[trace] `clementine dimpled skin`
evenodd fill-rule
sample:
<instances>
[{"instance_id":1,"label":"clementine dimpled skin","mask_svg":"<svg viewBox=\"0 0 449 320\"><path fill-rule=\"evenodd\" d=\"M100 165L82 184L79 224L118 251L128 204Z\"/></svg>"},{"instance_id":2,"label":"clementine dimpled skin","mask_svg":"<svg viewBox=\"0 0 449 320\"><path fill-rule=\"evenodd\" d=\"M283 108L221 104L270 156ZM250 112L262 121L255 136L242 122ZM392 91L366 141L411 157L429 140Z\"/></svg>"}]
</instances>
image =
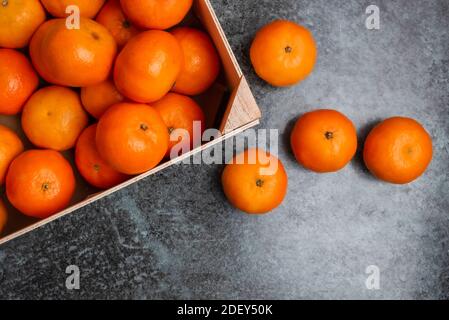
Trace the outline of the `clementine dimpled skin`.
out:
<instances>
[{"instance_id":1,"label":"clementine dimpled skin","mask_svg":"<svg viewBox=\"0 0 449 320\"><path fill-rule=\"evenodd\" d=\"M305 79L312 71L316 62L317 54L317 50L315 42L311 33L308 29L293 22L284 20L277 20L265 26L258 31L250 49L250 56L252 64L258 76L272 85L281 87L293 85Z\"/></svg>"},{"instance_id":2,"label":"clementine dimpled skin","mask_svg":"<svg viewBox=\"0 0 449 320\"><path fill-rule=\"evenodd\" d=\"M87 112L97 119L99 119L106 110L111 106L118 103L123 101L124 97L117 89L115 85L112 80L108 80L92 86L86 87L81 88L81 100L83 105Z\"/></svg>"},{"instance_id":3,"label":"clementine dimpled skin","mask_svg":"<svg viewBox=\"0 0 449 320\"><path fill-rule=\"evenodd\" d=\"M143 28L150 29L157 29L162 30L170 28L181 22L187 14L192 6L194 0L142 0L138 1L132 0L121 0L120 3L126 15L137 25Z\"/></svg>"},{"instance_id":4,"label":"clementine dimpled skin","mask_svg":"<svg viewBox=\"0 0 449 320\"><path fill-rule=\"evenodd\" d=\"M96 21L105 26L109 31L114 38L116 42L119 47L123 47L132 37L139 33L139 31L125 15L120 5L119 0L108 0L98 15Z\"/></svg>"},{"instance_id":5,"label":"clementine dimpled skin","mask_svg":"<svg viewBox=\"0 0 449 320\"><path fill-rule=\"evenodd\" d=\"M89 184L100 189L107 189L115 186L125 181L129 176L123 174L115 170L102 158L98 152L95 140L96 138L96 133L97 125L95 124L85 129L78 139L75 151L75 163L80 173Z\"/></svg>"},{"instance_id":6,"label":"clementine dimpled skin","mask_svg":"<svg viewBox=\"0 0 449 320\"><path fill-rule=\"evenodd\" d=\"M151 30L140 33L130 40L120 53L117 58L114 71L114 78L116 86L121 93L128 98L134 101L144 103L148 103L156 101L160 99L171 90L181 70L183 62L183 55L181 47L175 37L168 32L155 30Z\"/></svg>"},{"instance_id":7,"label":"clementine dimpled skin","mask_svg":"<svg viewBox=\"0 0 449 320\"><path fill-rule=\"evenodd\" d=\"M204 32L193 28L181 27L172 31L172 33L179 42L182 48L184 55L184 63L181 72L176 81L173 91L179 93L187 95L197 95L204 92L212 85L219 75L220 69L220 59L213 43L208 35Z\"/></svg>"},{"instance_id":8,"label":"clementine dimpled skin","mask_svg":"<svg viewBox=\"0 0 449 320\"><path fill-rule=\"evenodd\" d=\"M51 86L39 90L34 94L30 98L23 109L21 121L23 130L30 141L37 147L62 151L73 148L81 132L88 125L88 116L82 107L79 95L74 91L68 88L56 86Z\"/></svg>"},{"instance_id":9,"label":"clementine dimpled skin","mask_svg":"<svg viewBox=\"0 0 449 320\"><path fill-rule=\"evenodd\" d=\"M298 162L306 168L319 173L335 172L345 167L355 155L357 148L357 135L356 130L352 122L343 114L335 110L316 110L305 114L298 119L291 134L291 145L295 156Z\"/></svg>"},{"instance_id":10,"label":"clementine dimpled skin","mask_svg":"<svg viewBox=\"0 0 449 320\"><path fill-rule=\"evenodd\" d=\"M3 230L6 225L8 218L8 216L6 208L2 200L0 198L0 235L1 235Z\"/></svg>"},{"instance_id":11,"label":"clementine dimpled skin","mask_svg":"<svg viewBox=\"0 0 449 320\"><path fill-rule=\"evenodd\" d=\"M92 20L85 18L80 18L80 29L66 29L66 19L57 19L49 20L42 24L33 36L30 43L30 53L31 59L35 68L38 72L47 82L64 86L79 87L94 85L106 80L110 73L117 50L115 40L106 28L100 24Z\"/></svg>"},{"instance_id":12,"label":"clementine dimpled skin","mask_svg":"<svg viewBox=\"0 0 449 320\"><path fill-rule=\"evenodd\" d=\"M262 214L273 210L282 203L287 193L288 179L286 172L283 165L279 159L265 151L260 149L250 149L234 157L233 161L225 167L222 176L222 184L225 195L231 204L238 209L249 214Z\"/></svg>"},{"instance_id":13,"label":"clementine dimpled skin","mask_svg":"<svg viewBox=\"0 0 449 320\"><path fill-rule=\"evenodd\" d=\"M23 153L13 161L7 174L6 181L6 194L11 204L18 210L26 215L37 218L46 218L62 210L68 206L71 200L75 190L75 177L72 168L69 163L59 152L51 150L30 150Z\"/></svg>"},{"instance_id":14,"label":"clementine dimpled skin","mask_svg":"<svg viewBox=\"0 0 449 320\"><path fill-rule=\"evenodd\" d=\"M402 117L393 117L382 122L375 127L369 134L365 142L364 151L364 160L366 165L373 175L382 180L388 182L395 184L407 184L417 179L424 173L431 162L433 154L432 139L422 125L413 119Z\"/></svg>"},{"instance_id":15,"label":"clementine dimpled skin","mask_svg":"<svg viewBox=\"0 0 449 320\"><path fill-rule=\"evenodd\" d=\"M98 150L102 158L106 160L114 169L125 174L133 175L145 172L153 168L159 164L164 157L168 149L169 139L168 130L161 117L155 109L147 105L132 103L120 103L109 108L101 118L98 123L96 135L96 142Z\"/></svg>"},{"instance_id":16,"label":"clementine dimpled skin","mask_svg":"<svg viewBox=\"0 0 449 320\"><path fill-rule=\"evenodd\" d=\"M22 142L15 132L8 128L0 124L0 186L3 185L7 170L10 164L19 154L23 152L24 147Z\"/></svg>"},{"instance_id":17,"label":"clementine dimpled skin","mask_svg":"<svg viewBox=\"0 0 449 320\"><path fill-rule=\"evenodd\" d=\"M11 115L17 114L21 111L23 106L26 101L36 89L38 87L39 81L38 77L31 64L23 54L17 51L10 49L0 49L0 114Z\"/></svg>"},{"instance_id":18,"label":"clementine dimpled skin","mask_svg":"<svg viewBox=\"0 0 449 320\"><path fill-rule=\"evenodd\" d=\"M69 15L66 11L67 7L73 5L78 7L80 11L80 16L89 18L93 18L99 11L104 4L105 0L40 0L48 12L54 17L63 18Z\"/></svg>"},{"instance_id":19,"label":"clementine dimpled skin","mask_svg":"<svg viewBox=\"0 0 449 320\"><path fill-rule=\"evenodd\" d=\"M44 22L46 17L45 12L39 0L2 0L0 3L0 47L9 48L22 48L28 45L31 37L37 28Z\"/></svg>"},{"instance_id":20,"label":"clementine dimpled skin","mask_svg":"<svg viewBox=\"0 0 449 320\"><path fill-rule=\"evenodd\" d=\"M167 152L167 157L169 157L172 150L178 144L177 150L188 151L192 148L194 141L194 126L196 121L199 128L197 133L201 137L205 129L205 116L201 108L194 100L189 97L174 93L169 93L162 99L152 104L152 105L159 113L168 129L170 136L169 150ZM180 135L180 133L176 131L178 129L185 130L186 135ZM179 155L179 152L173 155L175 157Z\"/></svg>"}]
</instances>

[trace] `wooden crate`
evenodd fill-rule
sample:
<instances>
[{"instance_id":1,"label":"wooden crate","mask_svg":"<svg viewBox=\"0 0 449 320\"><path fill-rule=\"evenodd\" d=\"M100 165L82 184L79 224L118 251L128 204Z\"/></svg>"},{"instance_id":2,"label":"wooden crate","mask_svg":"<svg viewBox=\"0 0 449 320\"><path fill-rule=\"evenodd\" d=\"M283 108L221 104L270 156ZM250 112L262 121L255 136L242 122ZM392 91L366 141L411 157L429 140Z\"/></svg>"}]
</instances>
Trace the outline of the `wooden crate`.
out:
<instances>
[{"instance_id":1,"label":"wooden crate","mask_svg":"<svg viewBox=\"0 0 449 320\"><path fill-rule=\"evenodd\" d=\"M201 24L203 28L207 31L213 40L221 58L223 69L220 79L208 92L197 98L206 114L208 126L217 128L223 135L175 159L165 162L148 172L132 178L116 187L100 192L89 186L78 176L77 189L72 205L61 212L43 220L32 219L21 214L8 205L9 219L6 229L0 238L0 244L4 243L75 211L134 183L158 172L174 164L182 161L249 128L257 125L261 116L260 111L238 64L211 5L209 0L195 0L192 15L185 20L184 24L193 25ZM16 130L22 138L26 139L20 128L20 117L0 116L0 123ZM73 164L73 151L63 153Z\"/></svg>"}]
</instances>

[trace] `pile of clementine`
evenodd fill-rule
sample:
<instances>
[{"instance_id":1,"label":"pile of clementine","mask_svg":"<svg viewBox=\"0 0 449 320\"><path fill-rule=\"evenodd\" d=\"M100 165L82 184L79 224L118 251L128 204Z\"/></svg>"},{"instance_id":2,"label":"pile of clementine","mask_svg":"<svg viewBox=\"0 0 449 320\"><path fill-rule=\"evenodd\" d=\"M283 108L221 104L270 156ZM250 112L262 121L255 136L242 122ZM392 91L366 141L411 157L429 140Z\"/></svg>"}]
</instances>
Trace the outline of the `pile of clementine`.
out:
<instances>
[{"instance_id":1,"label":"pile of clementine","mask_svg":"<svg viewBox=\"0 0 449 320\"><path fill-rule=\"evenodd\" d=\"M64 209L71 203L76 187L76 170L91 185L100 189L111 188L135 175L148 171L168 157L176 144L182 145L184 150L191 147L190 136L170 136L180 129L192 135L195 120L200 122L203 130L205 118L202 108L191 98L208 90L216 80L220 71L219 56L210 37L202 30L185 27L173 28L183 20L192 7L192 0L146 0L138 1L116 0L6 0L0 2L0 116L20 116L23 133L34 147L25 150L24 143L15 132L4 126L0 126L0 185L4 187L7 200L24 215L40 218L46 218ZM7 216L4 204L0 201L0 233L6 222ZM72 164L62 152L74 149L75 160Z\"/></svg>"},{"instance_id":2,"label":"pile of clementine","mask_svg":"<svg viewBox=\"0 0 449 320\"><path fill-rule=\"evenodd\" d=\"M192 147L190 136L179 135L179 131L191 135L196 121L205 129L203 109L190 97L204 93L216 80L221 68L219 56L209 36L199 29L177 26L191 10L193 0L5 0L0 2L0 115L11 116L20 115L22 128L33 148L25 150L24 143L15 132L4 126L0 126L0 185L5 187L7 199L16 209L29 216L45 219L70 205L76 186L76 170L89 184L101 189L113 187L132 176L151 170L166 158ZM366 140L363 155L367 167L378 179L397 184L409 183L424 173L432 158L432 142L430 136L418 122L409 118L395 117L386 120L374 128ZM256 74L273 86L291 86L307 78L313 71L317 58L317 47L311 31L293 22L281 20L266 25L256 35L249 52ZM300 116L291 135L291 145L297 161L306 168L319 173L333 172L343 169L355 155L357 148L357 131L351 120L336 110L316 110ZM234 206L248 213L264 213L272 210L281 204L287 192L287 174L281 161L273 155L260 149L250 149L235 157L223 172L222 181L225 194ZM0 201L0 233L6 223L7 215L4 203ZM61 152L74 149L75 160L73 165Z\"/></svg>"}]
</instances>

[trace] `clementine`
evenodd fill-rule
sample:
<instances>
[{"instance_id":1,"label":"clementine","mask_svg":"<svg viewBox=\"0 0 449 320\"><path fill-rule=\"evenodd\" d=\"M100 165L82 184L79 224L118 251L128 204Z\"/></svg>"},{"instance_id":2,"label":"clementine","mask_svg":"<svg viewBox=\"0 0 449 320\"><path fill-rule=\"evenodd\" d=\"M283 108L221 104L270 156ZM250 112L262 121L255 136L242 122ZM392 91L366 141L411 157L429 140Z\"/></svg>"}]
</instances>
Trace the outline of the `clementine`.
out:
<instances>
[{"instance_id":1,"label":"clementine","mask_svg":"<svg viewBox=\"0 0 449 320\"><path fill-rule=\"evenodd\" d=\"M120 94L114 84L112 80L108 80L92 86L86 87L81 88L81 100L84 107L91 115L97 119L99 119L106 110L111 106L118 103L123 101L124 99L123 95Z\"/></svg>"},{"instance_id":2,"label":"clementine","mask_svg":"<svg viewBox=\"0 0 449 320\"><path fill-rule=\"evenodd\" d=\"M162 30L170 28L181 22L187 14L192 6L194 0L142 0L138 1L132 0L121 0L120 3L126 15L137 25L143 28L150 29L158 29Z\"/></svg>"},{"instance_id":3,"label":"clementine","mask_svg":"<svg viewBox=\"0 0 449 320\"><path fill-rule=\"evenodd\" d=\"M79 96L77 93L70 89L56 86L51 86L41 89L33 94L24 107L21 120L23 130L30 141L37 147L61 151L71 149L75 144L77 139L82 131L88 125L88 117L82 107Z\"/></svg>"},{"instance_id":4,"label":"clementine","mask_svg":"<svg viewBox=\"0 0 449 320\"><path fill-rule=\"evenodd\" d=\"M401 117L393 117L382 122L375 127L370 133L365 141L364 152L364 160L368 168L374 176L384 181L396 184L406 184L412 182L423 174L432 160L432 139L423 126L413 119Z\"/></svg>"},{"instance_id":5,"label":"clementine","mask_svg":"<svg viewBox=\"0 0 449 320\"><path fill-rule=\"evenodd\" d=\"M20 112L24 104L29 97L35 90L39 83L38 77L31 64L23 54L11 49L0 49L0 114L12 115Z\"/></svg>"},{"instance_id":6,"label":"clementine","mask_svg":"<svg viewBox=\"0 0 449 320\"><path fill-rule=\"evenodd\" d=\"M10 164L19 154L23 152L24 148L23 144L19 137L10 129L4 126L0 125L0 186L3 185L4 180L7 171Z\"/></svg>"},{"instance_id":7,"label":"clementine","mask_svg":"<svg viewBox=\"0 0 449 320\"><path fill-rule=\"evenodd\" d=\"M46 218L63 209L69 204L75 190L75 179L73 171L69 163L59 152L51 150L30 150L23 153L13 161L7 174L6 181L6 193L9 200L14 207L26 215L38 218Z\"/></svg>"},{"instance_id":8,"label":"clementine","mask_svg":"<svg viewBox=\"0 0 449 320\"><path fill-rule=\"evenodd\" d=\"M44 22L46 17L45 12L39 0L2 0L0 3L0 47L9 48L22 48L28 45L30 38L38 27Z\"/></svg>"},{"instance_id":9,"label":"clementine","mask_svg":"<svg viewBox=\"0 0 449 320\"><path fill-rule=\"evenodd\" d=\"M89 184L101 189L107 189L115 186L126 180L129 177L115 170L100 157L95 143L97 125L95 124L85 129L78 139L75 152L75 163L80 173Z\"/></svg>"},{"instance_id":10,"label":"clementine","mask_svg":"<svg viewBox=\"0 0 449 320\"><path fill-rule=\"evenodd\" d=\"M147 171L155 167L164 157L168 149L169 137L167 128L158 112L153 108L147 105L131 103L121 103L113 106L108 109L99 121L96 134L96 141L98 150L101 156L117 171L127 174L139 174Z\"/></svg>"},{"instance_id":11,"label":"clementine","mask_svg":"<svg viewBox=\"0 0 449 320\"><path fill-rule=\"evenodd\" d=\"M179 42L182 48L184 55L184 64L180 74L177 79L173 91L183 94L190 95L197 95L207 90L213 83L219 75L220 67L220 59L213 43L207 34L199 30L193 28L181 27L172 31L172 33Z\"/></svg>"},{"instance_id":12,"label":"clementine","mask_svg":"<svg viewBox=\"0 0 449 320\"><path fill-rule=\"evenodd\" d=\"M96 21L103 25L107 28L114 38L116 42L119 47L123 47L132 37L139 33L139 31L125 15L120 5L119 0L108 0L108 1L97 16Z\"/></svg>"},{"instance_id":13,"label":"clementine","mask_svg":"<svg viewBox=\"0 0 449 320\"><path fill-rule=\"evenodd\" d=\"M357 135L356 130L352 122L345 116L339 112L334 110L317 110L307 113L299 118L295 125L291 135L291 145L297 161L306 168L319 173L334 172L343 168L349 163L356 153L357 147Z\"/></svg>"},{"instance_id":14,"label":"clementine","mask_svg":"<svg viewBox=\"0 0 449 320\"><path fill-rule=\"evenodd\" d=\"M199 128L197 134L201 135L205 129L205 116L200 106L192 99L188 97L174 93L170 93L157 102L153 103L152 105L159 113L168 129L170 136L169 150L167 152L167 157L169 157L172 149L175 145L181 144L179 150L190 150L193 145L194 126L196 121ZM182 129L186 135L181 135L175 130ZM178 154L172 156L178 156Z\"/></svg>"},{"instance_id":15,"label":"clementine","mask_svg":"<svg viewBox=\"0 0 449 320\"><path fill-rule=\"evenodd\" d=\"M8 216L6 208L2 200L0 198L0 236L2 232L3 231L8 219Z\"/></svg>"},{"instance_id":16,"label":"clementine","mask_svg":"<svg viewBox=\"0 0 449 320\"><path fill-rule=\"evenodd\" d=\"M106 80L109 76L116 53L116 44L114 39L106 28L100 24L90 19L81 18L79 29L67 29L65 19L56 19L50 20L41 25L32 38L30 45L30 53L33 64L40 75L47 81L51 83L65 86L80 87L94 85Z\"/></svg>"},{"instance_id":17,"label":"clementine","mask_svg":"<svg viewBox=\"0 0 449 320\"><path fill-rule=\"evenodd\" d=\"M63 18L69 15L66 11L68 6L77 6L80 12L80 16L89 18L93 18L99 11L104 4L105 0L40 0L48 12L54 17Z\"/></svg>"},{"instance_id":18,"label":"clementine","mask_svg":"<svg viewBox=\"0 0 449 320\"><path fill-rule=\"evenodd\" d=\"M144 103L153 102L162 98L173 86L181 70L183 61L183 55L182 50L176 38L169 33L164 31L152 30L143 32L131 39L119 54L115 64L114 75L115 84L120 92L131 100Z\"/></svg>"},{"instance_id":19,"label":"clementine","mask_svg":"<svg viewBox=\"0 0 449 320\"><path fill-rule=\"evenodd\" d=\"M260 214L269 212L279 206L282 202L287 192L288 178L285 170L280 160L262 149L250 149L234 157L233 162L226 166L222 175L222 183L225 194L231 204L240 210L250 214Z\"/></svg>"},{"instance_id":20,"label":"clementine","mask_svg":"<svg viewBox=\"0 0 449 320\"><path fill-rule=\"evenodd\" d=\"M317 51L314 39L310 31L304 27L290 21L282 20L277 20L265 26L259 30L251 46L250 53L251 62L258 76L274 86L289 86L295 84L304 79L312 72L317 58Z\"/></svg>"}]
</instances>

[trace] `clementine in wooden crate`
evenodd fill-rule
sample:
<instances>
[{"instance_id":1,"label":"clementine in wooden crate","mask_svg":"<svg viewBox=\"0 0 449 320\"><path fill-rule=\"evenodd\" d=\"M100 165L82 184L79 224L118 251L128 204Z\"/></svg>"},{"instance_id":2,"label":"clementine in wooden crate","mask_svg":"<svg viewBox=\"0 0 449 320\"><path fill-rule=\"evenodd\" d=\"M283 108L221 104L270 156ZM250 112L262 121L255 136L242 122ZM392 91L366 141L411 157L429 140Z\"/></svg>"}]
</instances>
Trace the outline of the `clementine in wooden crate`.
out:
<instances>
[{"instance_id":1,"label":"clementine in wooden crate","mask_svg":"<svg viewBox=\"0 0 449 320\"><path fill-rule=\"evenodd\" d=\"M77 139L82 131L88 125L88 116L82 107L79 95L74 91L68 88L56 86L51 86L38 90L28 101L23 110L21 121L23 130L30 141L37 147L62 151L74 147Z\"/></svg>"},{"instance_id":2,"label":"clementine in wooden crate","mask_svg":"<svg viewBox=\"0 0 449 320\"><path fill-rule=\"evenodd\" d=\"M39 0L2 0L0 3L0 47L9 48L22 48L28 45L30 38L36 30L45 20L45 12Z\"/></svg>"},{"instance_id":3,"label":"clementine in wooden crate","mask_svg":"<svg viewBox=\"0 0 449 320\"><path fill-rule=\"evenodd\" d=\"M282 163L279 159L265 151L260 149L250 149L235 156L231 163L226 166L222 175L222 183L225 195L233 206L247 213L254 214L260 214L269 212L279 206L282 202L287 192L288 178Z\"/></svg>"},{"instance_id":4,"label":"clementine in wooden crate","mask_svg":"<svg viewBox=\"0 0 449 320\"><path fill-rule=\"evenodd\" d=\"M213 43L207 34L199 30L192 28L182 27L171 31L181 45L184 55L184 62L183 67L176 81L173 91L187 95L197 95L207 90L215 81L219 75L220 67L220 59Z\"/></svg>"},{"instance_id":5,"label":"clementine in wooden crate","mask_svg":"<svg viewBox=\"0 0 449 320\"><path fill-rule=\"evenodd\" d=\"M1 235L3 230L6 225L8 218L8 214L5 206L2 200L0 198L0 235Z\"/></svg>"},{"instance_id":6,"label":"clementine in wooden crate","mask_svg":"<svg viewBox=\"0 0 449 320\"><path fill-rule=\"evenodd\" d=\"M297 161L306 168L319 173L333 172L342 169L349 163L356 153L357 147L357 135L356 130L351 120L341 113L334 110L317 110L307 113L300 117L296 123L291 135L291 145Z\"/></svg>"},{"instance_id":7,"label":"clementine in wooden crate","mask_svg":"<svg viewBox=\"0 0 449 320\"><path fill-rule=\"evenodd\" d=\"M75 191L75 179L73 171L69 163L59 152L51 150L29 150L18 156L12 163L7 174L6 181L6 193L9 200L14 207L24 214L30 216L38 218L46 218L59 211L67 207Z\"/></svg>"},{"instance_id":8,"label":"clementine in wooden crate","mask_svg":"<svg viewBox=\"0 0 449 320\"><path fill-rule=\"evenodd\" d=\"M96 142L98 150L102 158L106 160L115 170L130 175L143 173L153 168L159 164L164 157L168 149L169 141L169 136L167 128L158 112L153 108L147 105L132 103L120 103L109 108L101 118L98 123L96 135Z\"/></svg>"},{"instance_id":9,"label":"clementine in wooden crate","mask_svg":"<svg viewBox=\"0 0 449 320\"><path fill-rule=\"evenodd\" d=\"M36 32L33 37L30 44L30 53L33 64L40 75L47 81L51 83L65 86L80 87L94 85L106 80L110 73L116 53L116 44L114 39L106 28L100 24L90 19L80 18L80 29L67 29L65 19L57 19L49 20L42 24Z\"/></svg>"},{"instance_id":10,"label":"clementine in wooden crate","mask_svg":"<svg viewBox=\"0 0 449 320\"><path fill-rule=\"evenodd\" d=\"M158 29L162 30L170 28L181 22L187 14L192 6L194 0L138 0L140 1L132 0L121 0L121 5L126 15L137 25L143 28L150 29Z\"/></svg>"},{"instance_id":11,"label":"clementine in wooden crate","mask_svg":"<svg viewBox=\"0 0 449 320\"><path fill-rule=\"evenodd\" d=\"M384 181L396 184L406 184L412 182L423 174L432 160L432 140L430 136L420 123L413 119L401 117L393 117L382 122L373 129L368 136L365 142L364 151L364 160L368 168L374 176Z\"/></svg>"},{"instance_id":12,"label":"clementine in wooden crate","mask_svg":"<svg viewBox=\"0 0 449 320\"><path fill-rule=\"evenodd\" d=\"M114 71L114 78L116 86L121 93L130 99L137 102L147 103L156 101L160 99L171 90L181 70L183 62L183 55L181 47L175 37L168 32L155 30L151 30L139 34L130 40L120 53L117 58Z\"/></svg>"},{"instance_id":13,"label":"clementine in wooden crate","mask_svg":"<svg viewBox=\"0 0 449 320\"><path fill-rule=\"evenodd\" d=\"M15 132L8 128L4 126L0 125L0 186L3 185L5 176L7 171L10 164L19 154L23 152L24 147L22 142Z\"/></svg>"},{"instance_id":14,"label":"clementine in wooden crate","mask_svg":"<svg viewBox=\"0 0 449 320\"><path fill-rule=\"evenodd\" d=\"M123 47L132 37L139 33L139 29L135 27L131 21L126 17L120 5L119 0L108 0L96 18L96 21L103 25L107 28L114 38L116 42L119 47Z\"/></svg>"},{"instance_id":15,"label":"clementine in wooden crate","mask_svg":"<svg viewBox=\"0 0 449 320\"><path fill-rule=\"evenodd\" d=\"M118 103L123 101L125 99L123 95L118 91L113 81L108 79L108 80L92 86L86 87L81 88L81 97L82 103L87 112L97 119L99 119L106 110L111 106Z\"/></svg>"},{"instance_id":16,"label":"clementine in wooden crate","mask_svg":"<svg viewBox=\"0 0 449 320\"><path fill-rule=\"evenodd\" d=\"M75 163L80 173L88 183L100 189L107 189L117 185L126 180L129 176L122 174L114 169L102 158L98 152L95 139L96 139L96 133L97 125L95 124L85 129L77 141L75 152Z\"/></svg>"},{"instance_id":17,"label":"clementine in wooden crate","mask_svg":"<svg viewBox=\"0 0 449 320\"><path fill-rule=\"evenodd\" d=\"M80 16L89 18L93 18L99 11L104 4L105 0L40 0L46 9L52 16L61 18L69 16L66 10L68 6L77 6L80 11Z\"/></svg>"},{"instance_id":18,"label":"clementine in wooden crate","mask_svg":"<svg viewBox=\"0 0 449 320\"><path fill-rule=\"evenodd\" d=\"M250 53L251 61L256 72L260 77L269 83L274 86L289 86L295 84L304 79L312 72L317 58L317 51L315 42L311 33L308 29L293 22L285 20L277 20L265 26L259 30L251 46Z\"/></svg>"},{"instance_id":19,"label":"clementine in wooden crate","mask_svg":"<svg viewBox=\"0 0 449 320\"><path fill-rule=\"evenodd\" d=\"M169 148L167 152L167 157L170 156L172 149L175 145L178 145L177 150L182 151L186 150L189 151L193 146L194 140L194 127L195 121L198 122L199 128L197 134L202 135L205 128L205 116L203 111L199 105L192 99L186 96L174 93L169 93L162 99L152 104L152 105L159 113L168 129L170 136L175 135L177 136L170 139ZM182 129L186 136L182 135L175 130ZM178 151L175 156L181 155Z\"/></svg>"},{"instance_id":20,"label":"clementine in wooden crate","mask_svg":"<svg viewBox=\"0 0 449 320\"><path fill-rule=\"evenodd\" d=\"M12 49L0 49L0 114L11 115L19 113L22 109L25 102L37 88L39 83L38 77L31 64L25 56L21 53Z\"/></svg>"}]
</instances>

